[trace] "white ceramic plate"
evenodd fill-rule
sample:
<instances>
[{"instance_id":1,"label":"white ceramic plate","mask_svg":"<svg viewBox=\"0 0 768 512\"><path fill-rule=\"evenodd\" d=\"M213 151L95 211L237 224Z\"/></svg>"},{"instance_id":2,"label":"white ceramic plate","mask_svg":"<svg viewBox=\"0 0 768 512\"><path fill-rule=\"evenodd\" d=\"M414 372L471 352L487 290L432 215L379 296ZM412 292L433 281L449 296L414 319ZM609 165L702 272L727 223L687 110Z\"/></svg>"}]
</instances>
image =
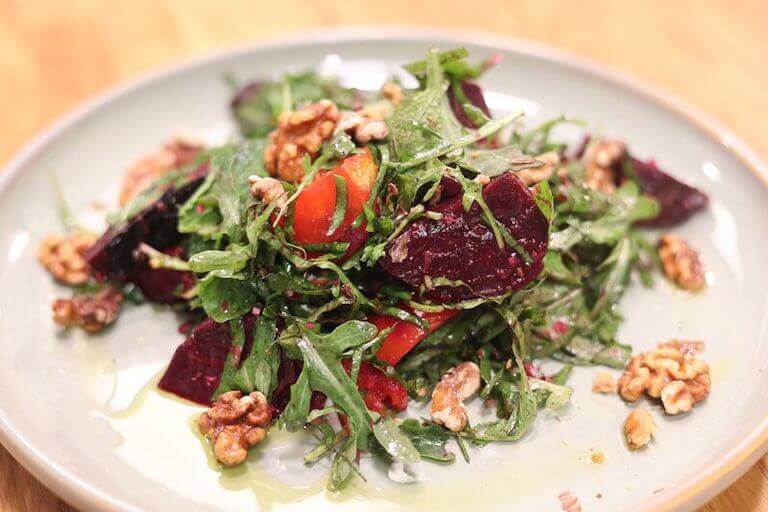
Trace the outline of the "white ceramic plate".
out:
<instances>
[{"instance_id":1,"label":"white ceramic plate","mask_svg":"<svg viewBox=\"0 0 768 512\"><path fill-rule=\"evenodd\" d=\"M426 31L379 31L367 29L329 33L221 54L162 72L111 93L68 117L27 147L0 175L0 440L18 459L49 487L79 508L98 510L350 510L364 506L368 509L413 509L558 510L558 493L572 491L586 510L684 510L700 505L743 473L764 450L768 436L767 403L768 326L766 250L768 244L766 170L728 133L668 99L621 76L549 50L478 36L467 39ZM523 107L533 122L562 112L587 119L606 133L626 138L637 155L657 158L663 168L705 190L712 199L711 209L679 229L701 252L712 279L708 292L691 298L661 283L652 292L633 287L621 305L627 319L619 338L641 350L670 337L702 338L714 373L711 398L685 418L664 419L657 407L658 440L642 453L630 454L622 444L621 424L629 409L616 397L591 394L592 369L577 369L571 383L575 389L572 405L557 416L542 414L528 435L518 443L474 451L471 466L460 461L450 467L425 467L421 484L400 487L387 481L376 468L368 468L369 484L358 484L341 499L320 493L322 469L305 470L298 461L303 447L277 434L250 458L248 468L223 475L210 467L186 421L198 408L153 392L151 383L181 339L172 314L147 307L129 308L109 333L89 339L79 333L59 334L50 321L49 303L63 293L35 263L35 249L42 235L60 229L50 177L55 170L74 209L85 213L95 200L111 199L125 166L183 126L219 142L235 133L227 109L230 92L222 77L231 72L241 78L263 77L320 65L323 70L341 74L350 85L374 89L401 63L423 55L432 42L442 47L465 45L476 59L500 52L506 59L483 79L492 109L505 110ZM607 459L601 466L590 462L591 449L603 452Z\"/></svg>"}]
</instances>

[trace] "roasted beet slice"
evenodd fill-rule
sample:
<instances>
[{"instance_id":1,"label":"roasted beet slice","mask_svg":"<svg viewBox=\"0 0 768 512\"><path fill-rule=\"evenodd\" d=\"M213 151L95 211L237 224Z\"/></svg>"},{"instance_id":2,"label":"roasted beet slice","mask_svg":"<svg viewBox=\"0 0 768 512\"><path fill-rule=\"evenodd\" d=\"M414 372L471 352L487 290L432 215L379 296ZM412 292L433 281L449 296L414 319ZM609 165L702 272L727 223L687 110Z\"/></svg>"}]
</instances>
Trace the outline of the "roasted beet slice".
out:
<instances>
[{"instance_id":1,"label":"roasted beet slice","mask_svg":"<svg viewBox=\"0 0 768 512\"><path fill-rule=\"evenodd\" d=\"M462 207L460 194L441 201L429 209L444 215L440 220L420 219L412 223L389 245L380 265L389 273L415 288L426 287L423 296L437 302L448 303L475 298L496 296L519 289L530 282L541 272L548 239L548 223L535 203L531 193L518 178L509 172L492 180L483 190L483 197L495 216L528 253L531 261L526 263L524 256L507 246L500 250L491 229L483 218L481 208L475 203L467 213ZM440 281L446 279L454 282L461 281L464 285L453 286L439 285Z\"/></svg>"},{"instance_id":2,"label":"roasted beet slice","mask_svg":"<svg viewBox=\"0 0 768 512\"><path fill-rule=\"evenodd\" d=\"M490 111L485 101L482 89L479 85L473 82L464 80L460 84L461 89L469 103L481 110L486 116L491 117ZM451 87L448 90L448 95L450 106L459 122L470 128L479 128L469 117Z\"/></svg>"},{"instance_id":3,"label":"roasted beet slice","mask_svg":"<svg viewBox=\"0 0 768 512\"><path fill-rule=\"evenodd\" d=\"M182 295L195 286L195 278L193 272L172 270L163 268L155 269L146 264L137 266L131 279L141 290L144 296L151 301L169 303L182 300ZM178 246L165 249L164 253L174 257L183 257L184 249Z\"/></svg>"},{"instance_id":4,"label":"roasted beet slice","mask_svg":"<svg viewBox=\"0 0 768 512\"><path fill-rule=\"evenodd\" d=\"M106 279L121 281L130 280L140 261L135 257L135 249L143 242L157 249L162 250L179 244L180 236L177 230L178 206L187 200L202 182L209 167L204 163L189 174L189 181L178 187L172 187L165 191L159 199L147 207L123 225L108 229L85 254L85 258L93 269Z\"/></svg>"},{"instance_id":5,"label":"roasted beet slice","mask_svg":"<svg viewBox=\"0 0 768 512\"><path fill-rule=\"evenodd\" d=\"M654 161L642 161L632 157L631 161L635 176L644 193L654 198L659 202L661 209L659 214L656 218L642 222L642 226L655 227L672 227L685 221L693 215L708 206L708 198L704 193L693 187L681 182L658 168Z\"/></svg>"},{"instance_id":6,"label":"roasted beet slice","mask_svg":"<svg viewBox=\"0 0 768 512\"><path fill-rule=\"evenodd\" d=\"M208 317L197 325L182 344L177 348L165 373L159 383L159 388L203 405L210 405L213 394L218 386L229 352L236 348L238 352L234 352L236 364L248 357L253 341L253 331L256 321L256 317L249 315L244 317L245 340L242 347L232 345L231 327L229 323L218 323Z\"/></svg>"},{"instance_id":7,"label":"roasted beet slice","mask_svg":"<svg viewBox=\"0 0 768 512\"><path fill-rule=\"evenodd\" d=\"M165 373L159 383L160 389L173 393L183 398L208 406L217 387L229 352L232 340L230 327L228 323L219 324L210 319L206 319L196 327L192 331L186 340L177 348Z\"/></svg>"}]
</instances>

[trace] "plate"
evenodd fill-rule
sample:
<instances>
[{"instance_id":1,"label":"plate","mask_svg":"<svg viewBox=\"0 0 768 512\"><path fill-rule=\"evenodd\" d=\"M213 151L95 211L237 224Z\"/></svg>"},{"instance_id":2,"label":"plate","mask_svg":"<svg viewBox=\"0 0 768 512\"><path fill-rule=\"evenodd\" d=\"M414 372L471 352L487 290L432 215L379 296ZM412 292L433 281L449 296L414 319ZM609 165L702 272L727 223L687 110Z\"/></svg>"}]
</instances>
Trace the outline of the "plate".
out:
<instances>
[{"instance_id":1,"label":"plate","mask_svg":"<svg viewBox=\"0 0 768 512\"><path fill-rule=\"evenodd\" d=\"M293 510L410 509L468 506L490 510L558 510L560 492L571 491L586 510L687 510L703 503L742 474L764 451L768 437L768 321L766 251L768 244L768 193L765 168L732 135L671 99L618 74L551 50L482 36L459 37L425 30L338 30L219 54L156 73L89 103L33 142L2 172L0 184L0 270L0 440L15 456L52 490L77 507L90 510ZM706 293L689 297L660 282L654 291L633 287L620 305L627 318L619 339L643 350L673 336L706 340L714 387L706 403L684 418L664 418L656 408L659 437L644 453L630 453L622 443L621 426L629 408L614 396L596 396L589 390L594 369L578 369L573 376L573 404L557 415L543 415L521 442L473 451L471 464L422 468L422 483L404 486L392 484L374 467L366 484L360 482L339 498L322 493L322 468L305 469L299 462L305 440L276 435L251 456L246 467L221 474L206 458L188 422L200 408L155 392L153 385L180 339L172 312L148 307L127 308L114 329L95 337L57 331L50 320L49 303L62 293L35 262L36 245L45 234L60 230L52 177L55 172L72 207L88 223L101 202L114 201L120 175L129 164L182 127L221 143L236 133L227 108L230 91L224 77L230 73L244 80L312 67L341 75L349 86L374 89L401 64L423 54L433 43L444 48L465 45L475 59L499 52L505 60L483 78L489 105L499 112L523 107L531 124L563 112L587 120L606 134L625 138L639 157L655 157L662 167L709 193L712 207L678 231L701 251L711 282ZM603 464L590 462L594 450L606 455Z\"/></svg>"}]
</instances>

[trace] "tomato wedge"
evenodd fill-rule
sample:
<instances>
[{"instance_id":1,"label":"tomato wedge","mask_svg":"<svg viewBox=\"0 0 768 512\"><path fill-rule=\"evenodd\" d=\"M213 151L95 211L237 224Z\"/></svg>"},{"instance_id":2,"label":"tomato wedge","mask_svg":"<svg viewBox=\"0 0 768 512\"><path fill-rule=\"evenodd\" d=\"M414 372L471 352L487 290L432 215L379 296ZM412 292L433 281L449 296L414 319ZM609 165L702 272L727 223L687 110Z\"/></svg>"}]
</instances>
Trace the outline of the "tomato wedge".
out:
<instances>
[{"instance_id":1,"label":"tomato wedge","mask_svg":"<svg viewBox=\"0 0 768 512\"><path fill-rule=\"evenodd\" d=\"M323 244L337 242L346 242L350 244L344 256L351 256L363 245L368 235L366 231L364 221L358 228L353 228L352 224L363 211L363 207L369 198L377 176L378 168L370 151L366 148L363 152L346 157L335 169L320 171L311 182L296 198L293 223L294 234L293 240L300 245ZM337 206L337 190L340 185L346 190L346 206L343 219L335 229L331 229Z\"/></svg>"},{"instance_id":2,"label":"tomato wedge","mask_svg":"<svg viewBox=\"0 0 768 512\"><path fill-rule=\"evenodd\" d=\"M389 327L395 327L384 340L377 354L379 359L394 366L410 351L429 334L433 332L459 313L458 310L446 309L442 311L432 313L415 310L408 310L429 323L429 328L425 329L414 323L389 316L370 314L366 319L375 325L380 331Z\"/></svg>"}]
</instances>

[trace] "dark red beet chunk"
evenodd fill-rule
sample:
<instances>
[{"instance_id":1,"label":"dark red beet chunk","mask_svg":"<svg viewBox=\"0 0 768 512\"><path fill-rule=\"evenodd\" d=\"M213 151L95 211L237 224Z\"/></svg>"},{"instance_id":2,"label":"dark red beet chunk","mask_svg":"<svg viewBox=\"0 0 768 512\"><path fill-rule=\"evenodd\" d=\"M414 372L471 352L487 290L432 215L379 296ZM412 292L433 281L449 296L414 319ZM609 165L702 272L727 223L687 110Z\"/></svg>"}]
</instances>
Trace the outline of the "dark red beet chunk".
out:
<instances>
[{"instance_id":1,"label":"dark red beet chunk","mask_svg":"<svg viewBox=\"0 0 768 512\"><path fill-rule=\"evenodd\" d=\"M188 291L195 286L195 278L193 273L162 268L154 269L145 264L137 267L131 280L140 288L143 294L148 300L167 303L179 301L183 293ZM164 253L174 257L183 257L184 249L180 247L173 247L163 251Z\"/></svg>"},{"instance_id":2,"label":"dark red beet chunk","mask_svg":"<svg viewBox=\"0 0 768 512\"><path fill-rule=\"evenodd\" d=\"M496 296L522 288L530 282L541 272L548 239L548 223L534 201L531 193L517 177L507 173L492 180L483 190L483 197L495 216L530 255L532 261L526 264L524 257L508 246L500 250L492 231L483 218L481 208L475 203L467 213L461 206L461 195L442 200L429 209L444 214L441 220L421 219L414 222L387 247L387 252L379 263L387 272L415 288L425 285L425 278L444 278L454 281L463 281L467 286L438 286L424 292L425 297L437 302L448 303L475 298ZM398 261L393 260L393 252Z\"/></svg>"},{"instance_id":3,"label":"dark red beet chunk","mask_svg":"<svg viewBox=\"0 0 768 512\"><path fill-rule=\"evenodd\" d=\"M158 200L147 207L122 226L111 228L105 232L85 254L85 258L93 269L106 279L121 281L129 281L140 262L135 255L136 248L143 242L160 251L179 244L180 236L177 230L178 206L187 200L202 182L209 167L205 164L190 173L190 181L179 187L167 189Z\"/></svg>"},{"instance_id":4,"label":"dark red beet chunk","mask_svg":"<svg viewBox=\"0 0 768 512\"><path fill-rule=\"evenodd\" d=\"M200 404L209 406L214 392L219 385L220 379L230 349L232 338L229 323L219 324L210 319L206 319L196 327L192 331L188 338L177 348L165 373L159 383L159 388Z\"/></svg>"},{"instance_id":5,"label":"dark red beet chunk","mask_svg":"<svg viewBox=\"0 0 768 512\"><path fill-rule=\"evenodd\" d=\"M653 227L670 227L680 224L699 211L707 207L708 203L708 197L697 189L679 181L658 168L654 161L641 161L632 157L632 164L636 178L644 193L654 198L659 202L661 209L659 214L656 218L640 223L644 226Z\"/></svg>"},{"instance_id":6,"label":"dark red beet chunk","mask_svg":"<svg viewBox=\"0 0 768 512\"><path fill-rule=\"evenodd\" d=\"M364 361L361 365L356 384L362 395L366 404L369 409L382 414L392 411L398 412L406 409L408 402L407 390L399 381L386 375L384 371ZM350 360L343 360L342 363L346 372L350 373L351 365Z\"/></svg>"},{"instance_id":7,"label":"dark red beet chunk","mask_svg":"<svg viewBox=\"0 0 768 512\"><path fill-rule=\"evenodd\" d=\"M473 82L467 81L461 81L461 87L463 92L469 103L481 110L486 116L491 117L490 111L484 99L484 95L480 86ZM462 124L470 128L478 128L467 115L458 99L453 92L452 88L448 88L448 96L450 105L457 119Z\"/></svg>"}]
</instances>

